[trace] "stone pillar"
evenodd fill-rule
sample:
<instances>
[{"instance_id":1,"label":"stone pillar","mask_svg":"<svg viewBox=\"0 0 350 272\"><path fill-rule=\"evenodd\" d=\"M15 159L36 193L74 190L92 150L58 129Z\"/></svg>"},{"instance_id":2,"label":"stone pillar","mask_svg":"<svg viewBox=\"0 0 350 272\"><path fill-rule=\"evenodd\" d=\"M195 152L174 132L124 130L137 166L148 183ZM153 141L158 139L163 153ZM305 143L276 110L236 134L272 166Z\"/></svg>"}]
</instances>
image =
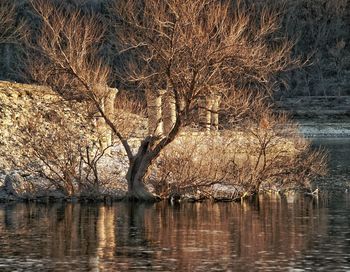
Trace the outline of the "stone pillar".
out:
<instances>
[{"instance_id":1,"label":"stone pillar","mask_svg":"<svg viewBox=\"0 0 350 272\"><path fill-rule=\"evenodd\" d=\"M106 149L108 145L108 141L106 135L106 130L105 121L103 117L99 115L97 118L96 123L97 132L98 134L99 144L102 150ZM101 102L101 107L103 111L105 110L104 99L102 99Z\"/></svg>"},{"instance_id":2,"label":"stone pillar","mask_svg":"<svg viewBox=\"0 0 350 272\"><path fill-rule=\"evenodd\" d=\"M217 95L213 97L212 104L211 121L211 123L212 129L217 130L219 129L219 112L220 100L220 96Z\"/></svg>"},{"instance_id":3,"label":"stone pillar","mask_svg":"<svg viewBox=\"0 0 350 272\"><path fill-rule=\"evenodd\" d=\"M114 88L110 88L106 87L101 87L103 97L101 100L101 107L107 117L108 117L112 122L115 114L114 104L115 102L115 98L118 91L119 90ZM96 124L97 131L99 139L99 144L101 149L103 150L112 145L113 141L113 134L111 129L106 123L103 117L98 114L99 116L97 117Z\"/></svg>"},{"instance_id":4,"label":"stone pillar","mask_svg":"<svg viewBox=\"0 0 350 272\"><path fill-rule=\"evenodd\" d=\"M149 135L156 136L162 136L163 134L163 130L162 109L162 95L163 95L165 91L163 90L157 91L153 91L151 90L146 93L147 97L148 122L148 129Z\"/></svg>"},{"instance_id":5,"label":"stone pillar","mask_svg":"<svg viewBox=\"0 0 350 272\"><path fill-rule=\"evenodd\" d=\"M108 92L104 99L105 99L104 104L106 117L107 116L112 122L115 116L115 100L118 89L108 88L107 91ZM113 141L113 133L110 127L106 124L106 136L107 146L112 145Z\"/></svg>"},{"instance_id":6,"label":"stone pillar","mask_svg":"<svg viewBox=\"0 0 350 272\"><path fill-rule=\"evenodd\" d=\"M203 96L199 99L198 104L199 108L198 109L199 121L199 125L207 131L210 131L211 125L211 114L213 102L211 98Z\"/></svg>"},{"instance_id":7,"label":"stone pillar","mask_svg":"<svg viewBox=\"0 0 350 272\"><path fill-rule=\"evenodd\" d=\"M176 120L176 111L175 98L173 94L171 93L166 93L163 97L163 113L164 131L164 135L168 135L169 133L172 129L175 124Z\"/></svg>"}]
</instances>

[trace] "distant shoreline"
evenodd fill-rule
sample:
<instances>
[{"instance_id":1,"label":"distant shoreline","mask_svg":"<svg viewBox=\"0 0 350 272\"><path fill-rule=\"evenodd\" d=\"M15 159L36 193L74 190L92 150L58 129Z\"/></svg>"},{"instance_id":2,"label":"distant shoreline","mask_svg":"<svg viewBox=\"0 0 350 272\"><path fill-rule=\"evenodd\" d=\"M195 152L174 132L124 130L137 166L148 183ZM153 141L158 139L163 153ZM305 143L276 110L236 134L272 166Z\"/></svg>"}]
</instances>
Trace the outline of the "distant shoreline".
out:
<instances>
[{"instance_id":1,"label":"distant shoreline","mask_svg":"<svg viewBox=\"0 0 350 272\"><path fill-rule=\"evenodd\" d=\"M304 137L309 138L346 138L350 137L350 96L335 96L331 97L319 96L311 96L307 97L298 97L284 98L276 102L276 113L285 112L299 125L299 130Z\"/></svg>"},{"instance_id":2,"label":"distant shoreline","mask_svg":"<svg viewBox=\"0 0 350 272\"><path fill-rule=\"evenodd\" d=\"M311 138L350 138L350 122L348 123L344 122L340 123L316 122L318 121L312 122L310 122L310 120L306 122L301 120L297 120L297 121L299 125L299 130L302 135L306 138L310 139Z\"/></svg>"}]
</instances>

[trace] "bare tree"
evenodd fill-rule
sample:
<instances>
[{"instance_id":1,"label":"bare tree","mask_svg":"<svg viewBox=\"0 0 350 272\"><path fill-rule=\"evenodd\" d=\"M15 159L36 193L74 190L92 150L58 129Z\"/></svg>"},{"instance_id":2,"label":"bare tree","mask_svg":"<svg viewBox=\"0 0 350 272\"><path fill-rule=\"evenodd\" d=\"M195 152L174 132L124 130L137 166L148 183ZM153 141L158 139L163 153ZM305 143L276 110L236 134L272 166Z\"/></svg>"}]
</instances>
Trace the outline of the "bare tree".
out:
<instances>
[{"instance_id":1,"label":"bare tree","mask_svg":"<svg viewBox=\"0 0 350 272\"><path fill-rule=\"evenodd\" d=\"M165 135L152 134L144 138L135 154L121 130L104 111L102 102L110 73L100 56L101 51L99 46L103 39L106 26L104 20L92 14L84 14L63 4L55 5L52 1L32 0L33 6L41 21L41 36L33 47L38 50L42 58L33 68L32 74L42 81L49 84L67 99L80 99L89 101L100 114L124 147L129 160L129 167L127 175L129 195L131 199L154 200L155 196L146 190L143 182L152 164L159 156L164 148L174 140L182 128L191 122L190 118L197 109L198 99L218 94L225 99L234 99L232 92L244 88L269 90L275 74L297 63L288 57L292 44L284 39L272 40L270 35L278 29L278 15L267 10L257 13L253 9L231 4L231 1L197 0L190 1L180 0L161 1L157 0L138 1L134 0L117 0L110 7L110 21L115 31L115 42L119 50L118 55L124 55L126 62L120 65L119 75L126 81L138 84L140 90L145 90L148 94L162 89L173 99L175 114L174 124Z\"/></svg>"},{"instance_id":2,"label":"bare tree","mask_svg":"<svg viewBox=\"0 0 350 272\"><path fill-rule=\"evenodd\" d=\"M176 120L171 130L162 137L155 135L145 139L137 154L131 161L128 176L129 188L138 198L138 190L151 164L160 154L163 149L176 138L181 128L189 123L188 117L197 109L199 98L218 95L225 100L234 100L233 92L245 87L269 90L275 74L297 63L288 56L293 44L282 38L276 41L271 41L271 36L278 28L278 15L265 9L258 14L251 8L242 7L239 3L235 6L229 1L200 0L188 1L181 0L159 1L155 0L145 1L115 1L110 10L115 14L116 43L120 46L120 54L127 54L128 65L123 65L119 72L121 78L130 82L138 83L140 87L148 92L164 89L167 95L174 98L176 116Z\"/></svg>"}]
</instances>

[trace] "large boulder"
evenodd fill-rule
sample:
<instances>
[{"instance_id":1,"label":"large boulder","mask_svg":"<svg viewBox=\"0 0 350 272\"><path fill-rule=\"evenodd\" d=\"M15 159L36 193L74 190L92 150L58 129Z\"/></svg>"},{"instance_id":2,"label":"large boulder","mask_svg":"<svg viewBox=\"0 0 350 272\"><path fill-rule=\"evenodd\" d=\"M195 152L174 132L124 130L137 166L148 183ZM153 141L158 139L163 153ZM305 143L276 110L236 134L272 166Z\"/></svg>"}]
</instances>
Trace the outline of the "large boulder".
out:
<instances>
[{"instance_id":1,"label":"large boulder","mask_svg":"<svg viewBox=\"0 0 350 272\"><path fill-rule=\"evenodd\" d=\"M243 196L245 191L243 187L239 186L227 185L217 183L212 186L213 198L217 201L231 201L236 200Z\"/></svg>"},{"instance_id":2,"label":"large boulder","mask_svg":"<svg viewBox=\"0 0 350 272\"><path fill-rule=\"evenodd\" d=\"M4 202L13 201L18 199L20 194L22 194L23 190L22 189L24 185L24 180L22 176L17 173L9 174L5 173L7 172L2 172L0 176L0 202Z\"/></svg>"},{"instance_id":3,"label":"large boulder","mask_svg":"<svg viewBox=\"0 0 350 272\"><path fill-rule=\"evenodd\" d=\"M26 181L25 180L19 173L15 172L16 173L13 173L6 175L3 188L3 191L10 195L17 196L15 197L20 197L24 195L27 191Z\"/></svg>"},{"instance_id":4,"label":"large boulder","mask_svg":"<svg viewBox=\"0 0 350 272\"><path fill-rule=\"evenodd\" d=\"M2 188L0 188L0 203L2 202L6 202L13 201L17 200L17 197L13 196L15 195L9 194Z\"/></svg>"}]
</instances>

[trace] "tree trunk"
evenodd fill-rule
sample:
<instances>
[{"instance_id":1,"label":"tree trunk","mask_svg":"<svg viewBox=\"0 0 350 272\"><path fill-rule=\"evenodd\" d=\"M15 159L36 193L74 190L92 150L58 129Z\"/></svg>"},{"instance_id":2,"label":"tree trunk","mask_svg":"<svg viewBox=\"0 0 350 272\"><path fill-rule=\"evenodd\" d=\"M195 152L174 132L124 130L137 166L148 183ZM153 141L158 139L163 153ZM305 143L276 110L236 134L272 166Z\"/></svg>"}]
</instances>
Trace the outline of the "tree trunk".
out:
<instances>
[{"instance_id":1,"label":"tree trunk","mask_svg":"<svg viewBox=\"0 0 350 272\"><path fill-rule=\"evenodd\" d=\"M142 142L137 154L134 159L130 164L126 177L128 182L128 197L130 200L149 201L155 201L159 200L159 197L155 195L148 191L143 182L148 170L152 163L153 159L155 159L155 156L152 156L152 152L148 150L149 148L151 138L147 138Z\"/></svg>"},{"instance_id":2,"label":"tree trunk","mask_svg":"<svg viewBox=\"0 0 350 272\"><path fill-rule=\"evenodd\" d=\"M142 164L135 164L129 167L128 174L127 172L128 190L128 196L129 200L148 201L155 201L159 198L157 196L148 191L143 182L143 180L147 172L147 170L149 166L145 163L140 163Z\"/></svg>"},{"instance_id":3,"label":"tree trunk","mask_svg":"<svg viewBox=\"0 0 350 272\"><path fill-rule=\"evenodd\" d=\"M169 132L166 137L159 137L159 135L151 135L145 138L142 142L140 146L136 155L129 155L129 169L126 177L128 182L128 195L129 199L133 200L150 201L154 201L161 200L159 196L155 195L148 191L143 182L146 175L149 169L153 162L160 154L163 149L169 144L173 141L178 134L180 130L181 124L181 120L179 117L180 107L179 94L174 90L175 106L175 122L172 128Z\"/></svg>"}]
</instances>

